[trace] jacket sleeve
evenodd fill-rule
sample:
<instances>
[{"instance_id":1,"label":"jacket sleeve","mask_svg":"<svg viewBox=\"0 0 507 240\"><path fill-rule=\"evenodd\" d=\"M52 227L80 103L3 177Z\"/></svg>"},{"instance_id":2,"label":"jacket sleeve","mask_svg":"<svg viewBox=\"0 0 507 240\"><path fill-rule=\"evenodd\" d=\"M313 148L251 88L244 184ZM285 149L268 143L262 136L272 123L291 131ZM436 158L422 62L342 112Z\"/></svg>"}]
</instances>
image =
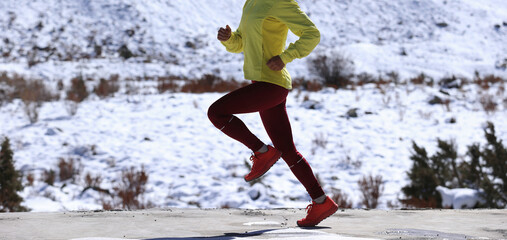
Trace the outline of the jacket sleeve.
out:
<instances>
[{"instance_id":1,"label":"jacket sleeve","mask_svg":"<svg viewBox=\"0 0 507 240\"><path fill-rule=\"evenodd\" d=\"M279 56L285 64L290 62L297 58L302 58L310 54L320 41L320 33L316 26L300 8L298 4L293 0L284 0L278 2L273 12L273 16L274 16L285 24L293 33L300 38L295 42L290 44L288 48Z\"/></svg>"},{"instance_id":2,"label":"jacket sleeve","mask_svg":"<svg viewBox=\"0 0 507 240\"><path fill-rule=\"evenodd\" d=\"M235 32L231 33L231 37L226 41L221 41L221 43L225 46L227 51L234 53L239 53L243 52L243 44L241 32L238 28Z\"/></svg>"}]
</instances>

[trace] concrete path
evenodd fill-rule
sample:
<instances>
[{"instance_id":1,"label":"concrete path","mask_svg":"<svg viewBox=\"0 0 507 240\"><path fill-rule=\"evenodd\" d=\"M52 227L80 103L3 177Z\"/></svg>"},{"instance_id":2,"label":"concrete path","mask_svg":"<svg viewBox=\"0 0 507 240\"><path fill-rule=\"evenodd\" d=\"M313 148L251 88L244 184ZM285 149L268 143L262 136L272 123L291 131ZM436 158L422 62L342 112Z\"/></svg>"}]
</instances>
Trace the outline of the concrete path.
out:
<instances>
[{"instance_id":1,"label":"concrete path","mask_svg":"<svg viewBox=\"0 0 507 240\"><path fill-rule=\"evenodd\" d=\"M161 239L176 240L209 239L213 240L224 239L228 240L241 239L320 239L324 240L337 239L480 239L507 239L507 210L339 210L336 214L322 222L318 228L303 229L296 227L296 220L306 215L304 209L251 210L237 209L215 209L211 210L191 209L154 209L138 211L75 212L41 213L0 213L0 239Z\"/></svg>"}]
</instances>

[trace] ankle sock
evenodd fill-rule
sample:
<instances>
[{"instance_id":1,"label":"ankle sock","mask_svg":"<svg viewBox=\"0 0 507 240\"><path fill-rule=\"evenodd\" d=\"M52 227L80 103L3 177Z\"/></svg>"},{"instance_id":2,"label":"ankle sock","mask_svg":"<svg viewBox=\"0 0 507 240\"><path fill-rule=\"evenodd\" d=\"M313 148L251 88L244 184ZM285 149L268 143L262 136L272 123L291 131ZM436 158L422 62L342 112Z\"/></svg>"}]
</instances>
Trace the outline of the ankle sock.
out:
<instances>
[{"instance_id":1,"label":"ankle sock","mask_svg":"<svg viewBox=\"0 0 507 240\"><path fill-rule=\"evenodd\" d=\"M264 144L260 149L255 152L261 153L264 153L268 151L268 149L267 145Z\"/></svg>"},{"instance_id":2,"label":"ankle sock","mask_svg":"<svg viewBox=\"0 0 507 240\"><path fill-rule=\"evenodd\" d=\"M312 200L318 204L320 204L324 203L327 197L326 195L323 195L315 199Z\"/></svg>"}]
</instances>

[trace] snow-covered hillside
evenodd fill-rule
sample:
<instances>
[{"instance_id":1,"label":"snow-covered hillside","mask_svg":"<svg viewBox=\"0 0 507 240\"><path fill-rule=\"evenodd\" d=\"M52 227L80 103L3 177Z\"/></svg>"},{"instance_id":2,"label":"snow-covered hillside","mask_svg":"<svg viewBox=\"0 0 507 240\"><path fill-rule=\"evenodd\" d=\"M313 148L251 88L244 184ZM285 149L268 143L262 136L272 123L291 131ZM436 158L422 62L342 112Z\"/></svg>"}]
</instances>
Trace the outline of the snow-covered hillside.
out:
<instances>
[{"instance_id":1,"label":"snow-covered hillside","mask_svg":"<svg viewBox=\"0 0 507 240\"><path fill-rule=\"evenodd\" d=\"M237 28L244 0L176 0L154 1L117 0L99 1L77 0L22 1L7 0L0 2L0 30L2 34L0 71L16 72L44 79L68 79L73 75L84 74L93 78L104 77L116 72L125 77L172 75L194 77L209 73L242 80L242 56L227 54L215 38L218 27L228 24ZM453 74L471 78L476 70L483 74L494 74L506 76L507 53L507 2L500 0L490 0L479 2L472 0L432 0L428 1L382 0L378 1L364 0L300 0L299 3L321 30L322 40L313 55L339 53L351 59L355 64L356 73L367 72L374 75L387 72L396 71L404 78L415 76L422 72L437 78ZM306 60L300 60L288 65L294 76L313 77L308 73ZM119 49L129 49L134 57L125 62L121 61ZM288 41L296 40L293 36Z\"/></svg>"},{"instance_id":2,"label":"snow-covered hillside","mask_svg":"<svg viewBox=\"0 0 507 240\"><path fill-rule=\"evenodd\" d=\"M64 100L44 103L40 110L38 123L30 124L23 111L23 103L18 99L0 106L0 135L11 139L17 167L26 175L33 174L35 183L22 192L26 205L36 211L100 209L105 195L89 189L83 192L86 173L102 177L100 188L111 189L119 183L121 170L144 165L149 177L145 199L160 207L235 207L250 208L305 207L309 198L283 161L279 161L259 184L251 186L243 180L250 152L243 146L220 133L207 119L206 110L222 93L189 94L168 92L159 95L153 80L132 83L143 90L129 94L123 89L115 97L102 99L92 95L80 105L76 115L69 116ZM239 21L244 0L157 0L151 1L117 0L92 1L88 0L0 0L0 72L15 73L35 79L42 79L52 87L61 79L67 87L71 78L81 75L86 79L98 80L117 73L121 79L151 79L158 76L177 76L191 79L206 74L242 79L242 54L228 54L216 39L217 28L228 24L235 29ZM293 90L288 97L288 109L298 150L306 156L328 193L341 189L358 207L361 193L356 182L365 174L382 175L385 185L380 207L385 209L390 201L397 205L401 187L407 184L406 172L411 167L410 154L412 140L434 153L437 138L456 141L459 155L463 156L468 145L484 142L483 125L488 120L495 124L498 137L507 142L507 102L504 82L487 89L471 84L459 89L449 89L409 84L376 86L370 83L352 90L325 89L319 92ZM308 59L321 54L340 54L353 61L356 73L366 72L378 76L395 70L403 80L424 73L438 81L441 77L456 75L472 79L477 71L481 77L491 73L507 79L507 2L500 0L477 1L473 0L377 0L299 0L300 5L312 18L322 33L321 43ZM82 168L75 181L56 182L52 187L40 179L46 170L57 169L59 158L76 159ZM307 59L293 61L288 67L293 77L316 78L309 72ZM240 116L262 140L270 142L256 114ZM483 110L482 97L494 101L495 111L490 113ZM448 105L427 103L436 96L449 100ZM132 56L126 60L120 54L119 49L131 51ZM346 113L355 108L358 117L351 117ZM297 40L293 35L288 41Z\"/></svg>"}]
</instances>

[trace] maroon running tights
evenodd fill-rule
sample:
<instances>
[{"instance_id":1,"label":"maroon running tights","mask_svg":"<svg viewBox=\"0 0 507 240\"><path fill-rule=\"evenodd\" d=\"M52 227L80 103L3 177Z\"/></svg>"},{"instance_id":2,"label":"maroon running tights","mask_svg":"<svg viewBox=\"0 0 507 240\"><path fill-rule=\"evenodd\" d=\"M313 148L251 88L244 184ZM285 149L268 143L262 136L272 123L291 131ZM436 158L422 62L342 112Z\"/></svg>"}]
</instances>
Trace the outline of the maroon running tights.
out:
<instances>
[{"instance_id":1,"label":"maroon running tights","mask_svg":"<svg viewBox=\"0 0 507 240\"><path fill-rule=\"evenodd\" d=\"M296 177L304 186L313 200L325 194L315 177L311 168L306 160L296 149L294 143L290 124L286 109L286 98L288 94L288 90L280 86L274 84L263 82L255 82L251 84L231 92L219 99L211 105L208 111L208 116L214 126L230 137L242 143L254 152L260 149L265 144L255 136L246 126L243 121L233 115L246 113L259 112L264 126L275 148L282 152L282 157Z\"/></svg>"}]
</instances>

